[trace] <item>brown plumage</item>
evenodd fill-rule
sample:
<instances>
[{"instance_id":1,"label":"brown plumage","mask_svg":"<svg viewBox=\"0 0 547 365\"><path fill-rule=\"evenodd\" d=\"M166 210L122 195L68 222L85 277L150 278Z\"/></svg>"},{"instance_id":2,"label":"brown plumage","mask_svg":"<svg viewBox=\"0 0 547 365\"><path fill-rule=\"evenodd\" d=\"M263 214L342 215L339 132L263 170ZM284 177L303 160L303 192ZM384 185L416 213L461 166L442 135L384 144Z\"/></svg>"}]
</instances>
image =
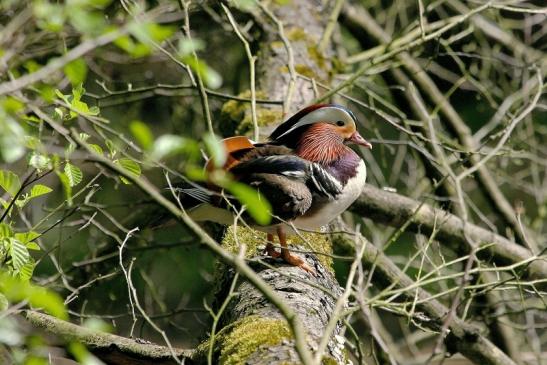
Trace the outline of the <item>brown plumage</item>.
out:
<instances>
[{"instance_id":1,"label":"brown plumage","mask_svg":"<svg viewBox=\"0 0 547 365\"><path fill-rule=\"evenodd\" d=\"M323 104L311 106L297 113L274 131L269 142L255 143L244 137L232 137L223 141L227 155L223 169L231 173L236 180L256 188L272 205L273 220L270 226L260 226L250 220L253 226L268 233L268 244L265 250L273 257L281 256L287 263L300 267L309 272L314 272L301 258L289 252L286 242L286 233L298 229L316 229L326 224L346 209L360 194L366 175L366 169L362 160L346 143L354 143L370 148L370 144L362 138L356 129L355 116L348 110L340 106ZM217 209L214 213L203 209L195 210L195 217L222 222L228 224L231 218L221 218L222 214L219 208L226 208L218 200L211 204ZM275 250L272 242L274 232L278 235L281 246L280 254ZM213 171L214 165L210 161L207 166L207 171Z\"/></svg>"}]
</instances>

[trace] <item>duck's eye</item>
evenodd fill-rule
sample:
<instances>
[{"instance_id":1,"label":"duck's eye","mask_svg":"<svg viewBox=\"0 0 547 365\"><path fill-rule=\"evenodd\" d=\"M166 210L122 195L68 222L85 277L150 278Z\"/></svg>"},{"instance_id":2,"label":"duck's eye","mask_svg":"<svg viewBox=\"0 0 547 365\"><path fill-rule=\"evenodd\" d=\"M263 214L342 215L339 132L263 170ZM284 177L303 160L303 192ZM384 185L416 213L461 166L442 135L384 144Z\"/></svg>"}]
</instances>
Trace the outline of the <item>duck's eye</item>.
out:
<instances>
[{"instance_id":1,"label":"duck's eye","mask_svg":"<svg viewBox=\"0 0 547 365\"><path fill-rule=\"evenodd\" d=\"M336 125L339 126L344 126L345 123L343 123L345 122L340 120L336 122Z\"/></svg>"}]
</instances>

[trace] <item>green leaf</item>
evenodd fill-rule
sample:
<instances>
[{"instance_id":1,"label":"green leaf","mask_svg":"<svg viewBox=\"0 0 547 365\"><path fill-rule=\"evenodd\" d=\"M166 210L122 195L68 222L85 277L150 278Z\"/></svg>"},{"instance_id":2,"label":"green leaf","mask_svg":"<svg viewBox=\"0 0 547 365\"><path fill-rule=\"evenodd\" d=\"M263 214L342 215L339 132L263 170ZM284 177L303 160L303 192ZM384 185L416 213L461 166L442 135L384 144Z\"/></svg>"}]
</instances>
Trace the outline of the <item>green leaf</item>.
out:
<instances>
[{"instance_id":1,"label":"green leaf","mask_svg":"<svg viewBox=\"0 0 547 365\"><path fill-rule=\"evenodd\" d=\"M56 89L55 88L55 93L57 96L68 104L70 104L70 102L67 95L64 95L60 90Z\"/></svg>"},{"instance_id":2,"label":"green leaf","mask_svg":"<svg viewBox=\"0 0 547 365\"><path fill-rule=\"evenodd\" d=\"M15 196L21 187L20 179L17 175L10 171L6 170L0 170L0 187L4 189L7 192L13 197Z\"/></svg>"},{"instance_id":3,"label":"green leaf","mask_svg":"<svg viewBox=\"0 0 547 365\"><path fill-rule=\"evenodd\" d=\"M166 39L173 35L176 30L176 28L172 26L165 25L161 25L154 23L150 23L145 26L145 28L148 34L153 40L157 42L161 42Z\"/></svg>"},{"instance_id":4,"label":"green leaf","mask_svg":"<svg viewBox=\"0 0 547 365\"><path fill-rule=\"evenodd\" d=\"M145 44L151 43L151 41L160 42L166 39L172 35L176 31L176 27L160 25L155 23L148 23L144 24L141 22L135 22L130 25L129 29L131 34L141 42Z\"/></svg>"},{"instance_id":5,"label":"green leaf","mask_svg":"<svg viewBox=\"0 0 547 365\"><path fill-rule=\"evenodd\" d=\"M226 160L226 152L224 144L220 138L212 134L208 133L204 137L203 139L210 157L216 167L220 167L224 165Z\"/></svg>"},{"instance_id":6,"label":"green leaf","mask_svg":"<svg viewBox=\"0 0 547 365\"><path fill-rule=\"evenodd\" d=\"M72 200L72 186L69 179L65 173L63 173L57 172L57 175L63 186L68 206L72 206L73 201Z\"/></svg>"},{"instance_id":7,"label":"green leaf","mask_svg":"<svg viewBox=\"0 0 547 365\"><path fill-rule=\"evenodd\" d=\"M79 137L82 142L86 142L91 136L89 134L85 133L81 132L83 133L79 133Z\"/></svg>"},{"instance_id":8,"label":"green leaf","mask_svg":"<svg viewBox=\"0 0 547 365\"><path fill-rule=\"evenodd\" d=\"M18 120L14 119L1 108L0 109L0 164L2 161L9 163L13 163L22 157L25 152L25 131Z\"/></svg>"},{"instance_id":9,"label":"green leaf","mask_svg":"<svg viewBox=\"0 0 547 365\"><path fill-rule=\"evenodd\" d=\"M146 150L150 149L153 143L153 137L152 133L146 124L139 120L135 120L130 123L130 129L133 135L136 139L140 146Z\"/></svg>"},{"instance_id":10,"label":"green leaf","mask_svg":"<svg viewBox=\"0 0 547 365\"><path fill-rule=\"evenodd\" d=\"M109 140L111 139L107 139L106 138L105 143L109 151L110 157L113 159L117 152L116 146L113 141Z\"/></svg>"},{"instance_id":11,"label":"green leaf","mask_svg":"<svg viewBox=\"0 0 547 365\"><path fill-rule=\"evenodd\" d=\"M93 355L85 346L80 343L75 341L71 341L68 345L68 350L77 363L83 365L100 365L105 364Z\"/></svg>"},{"instance_id":12,"label":"green leaf","mask_svg":"<svg viewBox=\"0 0 547 365\"><path fill-rule=\"evenodd\" d=\"M151 156L155 159L159 160L165 157L181 153L189 149L193 149L198 150L198 146L195 142L183 137L175 135L167 134L161 136L155 141L152 149Z\"/></svg>"},{"instance_id":13,"label":"green leaf","mask_svg":"<svg viewBox=\"0 0 547 365\"><path fill-rule=\"evenodd\" d=\"M28 262L19 270L18 274L19 278L25 281L27 281L31 279L36 265L32 257L30 257Z\"/></svg>"},{"instance_id":14,"label":"green leaf","mask_svg":"<svg viewBox=\"0 0 547 365\"><path fill-rule=\"evenodd\" d=\"M131 159L127 158L121 158L116 161L118 165L122 167L126 170L132 175L138 178L141 174L141 169L138 163Z\"/></svg>"},{"instance_id":15,"label":"green leaf","mask_svg":"<svg viewBox=\"0 0 547 365\"><path fill-rule=\"evenodd\" d=\"M186 167L185 173L189 179L196 181L205 181L207 180L207 176L206 171L202 168L204 167L198 167L194 165L191 165Z\"/></svg>"},{"instance_id":16,"label":"green leaf","mask_svg":"<svg viewBox=\"0 0 547 365\"><path fill-rule=\"evenodd\" d=\"M28 231L30 232L20 233L16 233L14 236L15 238L24 244L27 244L39 237L41 234L34 231Z\"/></svg>"},{"instance_id":17,"label":"green leaf","mask_svg":"<svg viewBox=\"0 0 547 365\"><path fill-rule=\"evenodd\" d=\"M245 184L237 182L229 182L226 187L241 203L245 205L251 217L260 225L268 225L271 221L271 216L272 212L270 203L266 199L265 197L256 190Z\"/></svg>"},{"instance_id":18,"label":"green leaf","mask_svg":"<svg viewBox=\"0 0 547 365\"><path fill-rule=\"evenodd\" d=\"M83 88L83 84L79 84L72 88L72 93L73 99L72 97L72 102L76 101L80 101L82 96L85 94L85 89Z\"/></svg>"},{"instance_id":19,"label":"green leaf","mask_svg":"<svg viewBox=\"0 0 547 365\"><path fill-rule=\"evenodd\" d=\"M101 319L97 318L89 318L84 321L83 326L84 327L93 331L99 331L107 333L112 333L114 330L113 326L109 323Z\"/></svg>"},{"instance_id":20,"label":"green leaf","mask_svg":"<svg viewBox=\"0 0 547 365\"><path fill-rule=\"evenodd\" d=\"M196 58L190 55L182 57L183 62L188 64L194 72L198 73L204 81L207 86L212 89L218 89L222 84L222 78L220 74L216 71L210 67L203 61Z\"/></svg>"},{"instance_id":21,"label":"green leaf","mask_svg":"<svg viewBox=\"0 0 547 365\"><path fill-rule=\"evenodd\" d=\"M59 295L51 291L44 288L32 285L29 281L24 281L5 272L0 272L0 292L11 302L19 302L25 300L29 302L31 306L38 308L43 308L47 313L65 320L68 318L67 312L64 306L63 301Z\"/></svg>"},{"instance_id":22,"label":"green leaf","mask_svg":"<svg viewBox=\"0 0 547 365\"><path fill-rule=\"evenodd\" d=\"M195 38L191 39L185 38L181 38L178 43L178 52L181 57L187 56L195 52L205 49L205 42L199 39Z\"/></svg>"},{"instance_id":23,"label":"green leaf","mask_svg":"<svg viewBox=\"0 0 547 365\"><path fill-rule=\"evenodd\" d=\"M78 85L82 83L86 80L87 72L87 66L83 58L79 58L67 64L63 69L64 73L68 78L73 86Z\"/></svg>"},{"instance_id":24,"label":"green leaf","mask_svg":"<svg viewBox=\"0 0 547 365\"><path fill-rule=\"evenodd\" d=\"M66 147L65 152L65 158L68 159L72 153L76 150L77 146L75 143L71 142L70 142L68 146Z\"/></svg>"},{"instance_id":25,"label":"green leaf","mask_svg":"<svg viewBox=\"0 0 547 365\"><path fill-rule=\"evenodd\" d=\"M39 245L35 242L28 242L26 245L27 249L32 250L39 251L41 249Z\"/></svg>"},{"instance_id":26,"label":"green leaf","mask_svg":"<svg viewBox=\"0 0 547 365\"><path fill-rule=\"evenodd\" d=\"M13 269L17 271L21 269L29 260L30 256L28 251L25 245L19 241L14 238L10 238L9 255L10 253Z\"/></svg>"},{"instance_id":27,"label":"green leaf","mask_svg":"<svg viewBox=\"0 0 547 365\"><path fill-rule=\"evenodd\" d=\"M40 171L50 168L51 168L51 163L50 158L44 155L34 152L33 152L29 160L29 166L31 166L35 168Z\"/></svg>"},{"instance_id":28,"label":"green leaf","mask_svg":"<svg viewBox=\"0 0 547 365\"><path fill-rule=\"evenodd\" d=\"M143 43L136 43L131 37L127 36L122 36L115 40L114 44L120 48L125 51L134 58L138 58L146 56L151 53L151 48L147 45Z\"/></svg>"},{"instance_id":29,"label":"green leaf","mask_svg":"<svg viewBox=\"0 0 547 365\"><path fill-rule=\"evenodd\" d=\"M102 12L95 12L90 9L83 7L76 6L72 6L68 14L71 24L80 32L84 34L91 35L98 35L104 30L106 25L104 16Z\"/></svg>"},{"instance_id":30,"label":"green leaf","mask_svg":"<svg viewBox=\"0 0 547 365\"><path fill-rule=\"evenodd\" d=\"M98 155L102 155L104 154L103 150L99 145L95 144L89 144L89 147L95 151Z\"/></svg>"},{"instance_id":31,"label":"green leaf","mask_svg":"<svg viewBox=\"0 0 547 365\"><path fill-rule=\"evenodd\" d=\"M64 113L64 108L57 107L55 108L54 109L55 113L57 114L60 120L63 120L65 114Z\"/></svg>"},{"instance_id":32,"label":"green leaf","mask_svg":"<svg viewBox=\"0 0 547 365\"><path fill-rule=\"evenodd\" d=\"M244 11L249 11L256 6L255 0L233 0L233 5L234 5L238 8ZM278 0L274 2L278 3L280 1Z\"/></svg>"},{"instance_id":33,"label":"green leaf","mask_svg":"<svg viewBox=\"0 0 547 365\"><path fill-rule=\"evenodd\" d=\"M77 185L82 181L83 175L80 169L77 167L68 162L65 164L64 171L65 174L68 179L68 183L70 184L70 187Z\"/></svg>"},{"instance_id":34,"label":"green leaf","mask_svg":"<svg viewBox=\"0 0 547 365\"><path fill-rule=\"evenodd\" d=\"M2 106L3 108L7 113L14 114L22 110L25 106L22 102L12 97L8 97L2 100Z\"/></svg>"},{"instance_id":35,"label":"green leaf","mask_svg":"<svg viewBox=\"0 0 547 365\"><path fill-rule=\"evenodd\" d=\"M8 309L9 307L9 303L7 299L4 295L0 293L0 312L2 312Z\"/></svg>"},{"instance_id":36,"label":"green leaf","mask_svg":"<svg viewBox=\"0 0 547 365\"><path fill-rule=\"evenodd\" d=\"M27 135L25 136L24 137L24 143L25 147L34 150L41 146L42 145L40 140L33 136ZM27 120L29 119L25 118L23 119Z\"/></svg>"},{"instance_id":37,"label":"green leaf","mask_svg":"<svg viewBox=\"0 0 547 365\"><path fill-rule=\"evenodd\" d=\"M8 238L14 236L13 231L9 225L5 223L0 223L0 239L4 238Z\"/></svg>"},{"instance_id":38,"label":"green leaf","mask_svg":"<svg viewBox=\"0 0 547 365\"><path fill-rule=\"evenodd\" d=\"M33 198L50 193L53 190L49 187L41 184L37 184L33 186L30 192L30 198Z\"/></svg>"}]
</instances>

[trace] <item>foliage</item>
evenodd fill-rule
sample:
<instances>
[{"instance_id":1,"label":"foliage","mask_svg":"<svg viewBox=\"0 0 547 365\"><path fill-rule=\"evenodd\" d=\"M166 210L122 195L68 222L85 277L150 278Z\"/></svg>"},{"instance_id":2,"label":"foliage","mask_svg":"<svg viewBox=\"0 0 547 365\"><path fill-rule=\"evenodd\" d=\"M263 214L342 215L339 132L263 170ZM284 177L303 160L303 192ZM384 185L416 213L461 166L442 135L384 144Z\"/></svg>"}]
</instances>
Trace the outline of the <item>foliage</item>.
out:
<instances>
[{"instance_id":1,"label":"foliage","mask_svg":"<svg viewBox=\"0 0 547 365\"><path fill-rule=\"evenodd\" d=\"M234 198L226 201L261 225L271 223L271 203L253 188L239 182L222 169L227 159L221 133L257 134L264 140L274 125L307 101L343 103L356 113L359 129L374 145L373 152L358 150L367 163L368 183L449 211L465 221L464 228L475 224L507 240L515 251L527 253L530 261L491 257L482 249L491 242L473 242L463 227L462 240L452 240L459 232L445 232L448 218L438 216L429 228L410 229L412 223L374 207L366 214L347 213L343 218L348 227L369 238L414 284L406 286L377 274L377 258L366 256L361 259L370 272L355 264L354 251L330 256L327 237L304 248L320 252L322 264L332 265L340 284L351 291L339 316L345 320L348 356L356 362L370 354L386 357L380 361L403 363L410 358L425 359L439 346L439 328L445 325L425 316L422 305L432 302L449 309L464 323L481 326L480 334L515 358L541 358L545 342L544 279L525 276L529 263L544 260L547 229L545 73L545 10L536 2L416 1L325 1L318 16L296 14L307 1L228 1L225 13L220 3L161 0L136 2L103 0L0 0L0 310L0 341L14 363L45 363L46 338L26 333L13 318L25 308L39 309L76 323L88 317L109 318L119 335L159 341L169 339L177 346L195 346L208 334L210 318L203 305L217 300L211 294L218 255L203 249L194 229L164 222L167 212L156 203L164 198L184 207L194 196L176 193L199 184L214 189L215 199ZM245 262L263 270L264 262L255 258L264 245L264 237L236 227L220 248L233 259L246 244ZM82 344L67 342L65 348L82 364L96 361ZM248 341L254 351L258 339L277 346L282 339L269 336L253 321L243 322L261 333ZM221 356L241 361L232 340ZM219 238L218 228L206 227L213 238ZM357 235L352 235L351 248L359 248ZM160 194L143 193L143 185ZM306 233L297 242L314 240ZM440 351L431 361L444 361ZM282 324L283 338L291 329ZM247 41L251 55L243 51ZM417 290L431 295L424 299ZM395 229L377 223L395 224Z\"/></svg>"}]
</instances>

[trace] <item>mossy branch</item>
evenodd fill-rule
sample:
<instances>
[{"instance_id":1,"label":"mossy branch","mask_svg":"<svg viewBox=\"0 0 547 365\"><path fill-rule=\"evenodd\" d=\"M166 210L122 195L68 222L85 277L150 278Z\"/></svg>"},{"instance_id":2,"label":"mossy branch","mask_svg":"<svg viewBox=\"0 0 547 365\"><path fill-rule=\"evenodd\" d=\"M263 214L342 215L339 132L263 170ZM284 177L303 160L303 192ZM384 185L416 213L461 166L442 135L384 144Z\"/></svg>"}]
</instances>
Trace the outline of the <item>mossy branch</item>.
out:
<instances>
[{"instance_id":1,"label":"mossy branch","mask_svg":"<svg viewBox=\"0 0 547 365\"><path fill-rule=\"evenodd\" d=\"M55 335L63 338L68 341L76 341L83 344L96 356L100 359L108 363L120 365L139 365L158 364L165 365L176 364L171 351L168 347L149 343L141 343L136 340L100 331L94 330L71 323L46 314L30 310L25 312L26 319L35 326ZM173 348L176 356L185 360L185 364L190 364L195 351Z\"/></svg>"}]
</instances>

